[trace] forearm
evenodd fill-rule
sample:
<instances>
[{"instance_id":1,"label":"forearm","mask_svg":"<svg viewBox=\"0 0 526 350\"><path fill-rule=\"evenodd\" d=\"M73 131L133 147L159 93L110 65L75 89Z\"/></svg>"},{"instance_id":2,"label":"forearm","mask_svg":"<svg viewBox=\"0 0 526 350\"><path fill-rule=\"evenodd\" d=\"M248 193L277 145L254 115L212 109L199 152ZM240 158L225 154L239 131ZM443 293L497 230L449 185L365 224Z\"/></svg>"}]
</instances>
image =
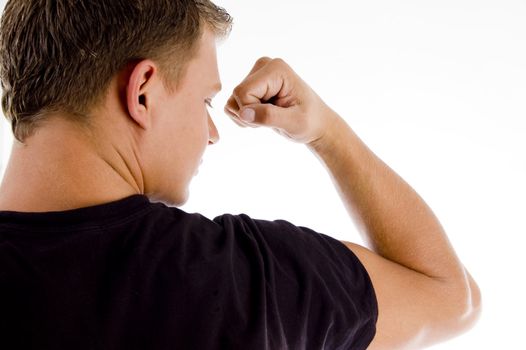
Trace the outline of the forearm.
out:
<instances>
[{"instance_id":1,"label":"forearm","mask_svg":"<svg viewBox=\"0 0 526 350\"><path fill-rule=\"evenodd\" d=\"M330 124L323 138L307 146L320 159L330 173L334 183L351 217L371 249L385 258L430 277L440 279L465 278L465 272L448 240L443 228L431 210L418 194L400 177L373 153L359 138L342 118L331 110Z\"/></svg>"},{"instance_id":2,"label":"forearm","mask_svg":"<svg viewBox=\"0 0 526 350\"><path fill-rule=\"evenodd\" d=\"M369 150L342 118L332 111L320 98L284 61L279 59L262 58L257 61L248 77L235 88L224 109L240 126L264 126L271 127L285 137L308 146L327 168L348 211L372 250L350 242L342 241L360 260L367 271L374 289L379 312L376 327L376 334L371 348L378 349L393 349L424 346L446 339L472 325L480 308L480 295L477 287L456 256L439 222L426 204L410 186Z\"/></svg>"}]
</instances>

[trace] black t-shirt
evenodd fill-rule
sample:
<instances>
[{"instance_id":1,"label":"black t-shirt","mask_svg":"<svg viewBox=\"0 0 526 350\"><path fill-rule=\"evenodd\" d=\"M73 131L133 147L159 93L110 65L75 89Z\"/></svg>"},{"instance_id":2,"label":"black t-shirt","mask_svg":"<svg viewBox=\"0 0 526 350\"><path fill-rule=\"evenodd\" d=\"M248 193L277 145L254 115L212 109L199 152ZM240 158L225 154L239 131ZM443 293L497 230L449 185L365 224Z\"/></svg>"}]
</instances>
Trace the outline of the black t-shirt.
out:
<instances>
[{"instance_id":1,"label":"black t-shirt","mask_svg":"<svg viewBox=\"0 0 526 350\"><path fill-rule=\"evenodd\" d=\"M211 220L198 213L188 213L178 208L150 202L145 195L134 195L114 202L66 211L38 213L0 211L0 349L206 349L279 349L365 349L373 338L378 314L376 297L367 272L354 254L341 242L331 237L283 220L268 221L253 219L244 214L224 214Z\"/></svg>"}]
</instances>

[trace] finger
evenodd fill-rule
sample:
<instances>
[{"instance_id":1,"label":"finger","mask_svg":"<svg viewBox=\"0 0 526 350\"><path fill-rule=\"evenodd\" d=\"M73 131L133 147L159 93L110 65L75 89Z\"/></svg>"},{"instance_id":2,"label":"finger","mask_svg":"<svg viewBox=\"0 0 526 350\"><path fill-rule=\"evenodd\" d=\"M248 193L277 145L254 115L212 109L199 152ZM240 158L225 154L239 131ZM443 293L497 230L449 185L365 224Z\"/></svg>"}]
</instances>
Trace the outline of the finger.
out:
<instances>
[{"instance_id":1,"label":"finger","mask_svg":"<svg viewBox=\"0 0 526 350\"><path fill-rule=\"evenodd\" d=\"M248 74L244 81L251 75L262 68L263 67L273 59L270 58L265 56L258 59L251 70ZM235 113L239 111L240 107L234 95L232 95L228 100L226 106L229 110Z\"/></svg>"},{"instance_id":2,"label":"finger","mask_svg":"<svg viewBox=\"0 0 526 350\"><path fill-rule=\"evenodd\" d=\"M249 126L254 125L259 125L281 129L294 129L294 125L297 121L294 117L297 113L297 107L292 107L284 108L268 103L261 104L261 103L250 105L248 105L242 108L239 115L244 115L245 110L252 109L255 113L252 114L255 119L248 121Z\"/></svg>"},{"instance_id":3,"label":"finger","mask_svg":"<svg viewBox=\"0 0 526 350\"><path fill-rule=\"evenodd\" d=\"M247 122L240 118L239 117L237 114L233 113L225 108L225 112L237 125L246 128L244 127L249 127L256 128L260 126Z\"/></svg>"},{"instance_id":4,"label":"finger","mask_svg":"<svg viewBox=\"0 0 526 350\"><path fill-rule=\"evenodd\" d=\"M231 112L237 115L240 108L237 102L233 96L231 96L227 101L226 106L225 104L225 109L227 109Z\"/></svg>"},{"instance_id":5,"label":"finger","mask_svg":"<svg viewBox=\"0 0 526 350\"><path fill-rule=\"evenodd\" d=\"M242 127L245 127L250 126L246 122L241 119L240 120L239 109L240 109L237 103L233 97L231 97L225 106L224 110L227 115L238 125Z\"/></svg>"},{"instance_id":6,"label":"finger","mask_svg":"<svg viewBox=\"0 0 526 350\"><path fill-rule=\"evenodd\" d=\"M227 102L224 109L226 114L240 127L245 127L249 126L253 128L257 127L257 125L250 124L241 119L239 113L240 107L239 103L234 94L227 100ZM267 64L273 60L269 57L264 56L258 59L249 73L245 79L242 83L247 80L247 78L267 65Z\"/></svg>"},{"instance_id":7,"label":"finger","mask_svg":"<svg viewBox=\"0 0 526 350\"><path fill-rule=\"evenodd\" d=\"M254 73L263 67L271 61L273 60L269 57L265 56L264 57L260 57L256 62L251 70L247 76L247 77Z\"/></svg>"},{"instance_id":8,"label":"finger","mask_svg":"<svg viewBox=\"0 0 526 350\"><path fill-rule=\"evenodd\" d=\"M249 77L253 74L258 71L272 61L272 58L265 56L263 56L258 59L250 71L245 78L238 86L244 84ZM230 108L232 110L238 111L242 104L242 102L235 93L236 92L232 92L232 96L229 100Z\"/></svg>"},{"instance_id":9,"label":"finger","mask_svg":"<svg viewBox=\"0 0 526 350\"><path fill-rule=\"evenodd\" d=\"M235 88L233 94L238 106L242 108L243 106L260 102L266 102L275 97L283 97L288 94L290 89L286 84L284 72L285 68L282 60L278 59L274 59L273 61L268 61L266 65L247 77L244 81Z\"/></svg>"},{"instance_id":10,"label":"finger","mask_svg":"<svg viewBox=\"0 0 526 350\"><path fill-rule=\"evenodd\" d=\"M247 125L239 119L239 118L236 114L231 111L226 107L225 106L224 112L225 110L225 114L227 114L231 119L234 122L239 126L244 128L248 126Z\"/></svg>"},{"instance_id":11,"label":"finger","mask_svg":"<svg viewBox=\"0 0 526 350\"><path fill-rule=\"evenodd\" d=\"M250 75L259 70L263 67L269 62L272 61L272 58L265 56L259 58L254 65L243 81L245 81ZM234 95L232 95L228 100L224 108L228 108L231 112L236 113L238 112L240 107L239 104Z\"/></svg>"}]
</instances>

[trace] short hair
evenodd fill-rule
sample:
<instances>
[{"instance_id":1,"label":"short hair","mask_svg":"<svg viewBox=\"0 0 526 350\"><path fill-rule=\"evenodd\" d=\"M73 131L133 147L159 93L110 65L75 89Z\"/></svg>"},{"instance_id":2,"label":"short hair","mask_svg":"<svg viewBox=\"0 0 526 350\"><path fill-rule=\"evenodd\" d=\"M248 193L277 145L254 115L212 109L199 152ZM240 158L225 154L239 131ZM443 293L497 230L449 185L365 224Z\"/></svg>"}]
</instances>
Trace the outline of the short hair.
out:
<instances>
[{"instance_id":1,"label":"short hair","mask_svg":"<svg viewBox=\"0 0 526 350\"><path fill-rule=\"evenodd\" d=\"M88 112L102 100L113 77L131 62L149 58L157 63L164 82L170 89L179 82L185 71L188 63L196 54L199 40L205 27L213 31L217 38L226 38L232 29L232 17L222 8L207 0L8 0L0 24L0 82L3 90L2 107L5 115L10 123L14 137L22 143L51 112L65 112L78 122L89 123Z\"/></svg>"}]
</instances>

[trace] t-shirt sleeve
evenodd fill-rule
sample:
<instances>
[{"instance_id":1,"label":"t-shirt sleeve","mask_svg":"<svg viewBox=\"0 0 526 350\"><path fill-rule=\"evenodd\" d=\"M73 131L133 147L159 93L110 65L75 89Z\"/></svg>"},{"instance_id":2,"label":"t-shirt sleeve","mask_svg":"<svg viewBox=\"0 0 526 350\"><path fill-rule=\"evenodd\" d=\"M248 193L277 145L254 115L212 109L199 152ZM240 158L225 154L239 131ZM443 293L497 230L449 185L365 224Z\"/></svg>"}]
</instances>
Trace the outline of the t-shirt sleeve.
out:
<instances>
[{"instance_id":1,"label":"t-shirt sleeve","mask_svg":"<svg viewBox=\"0 0 526 350\"><path fill-rule=\"evenodd\" d=\"M377 301L371 281L366 270L354 253L341 242L329 236L301 226L296 226L285 220L270 221L254 219L245 214L234 215L225 214L213 218L214 222L220 224L228 235L232 235L237 246L236 262L249 267L233 267L241 280L240 285L249 280L246 293L261 293L262 297L252 299L246 304L256 312L265 312L268 336L276 342L273 348L288 349L366 349L375 335L378 312ZM257 278L254 274L262 274L261 278ZM255 303L262 303L265 305L252 305Z\"/></svg>"}]
</instances>

